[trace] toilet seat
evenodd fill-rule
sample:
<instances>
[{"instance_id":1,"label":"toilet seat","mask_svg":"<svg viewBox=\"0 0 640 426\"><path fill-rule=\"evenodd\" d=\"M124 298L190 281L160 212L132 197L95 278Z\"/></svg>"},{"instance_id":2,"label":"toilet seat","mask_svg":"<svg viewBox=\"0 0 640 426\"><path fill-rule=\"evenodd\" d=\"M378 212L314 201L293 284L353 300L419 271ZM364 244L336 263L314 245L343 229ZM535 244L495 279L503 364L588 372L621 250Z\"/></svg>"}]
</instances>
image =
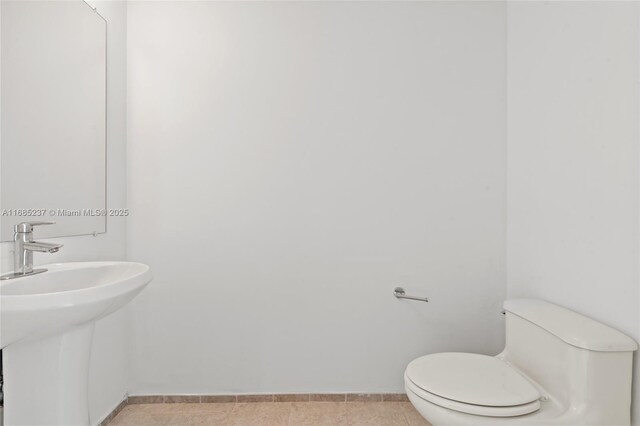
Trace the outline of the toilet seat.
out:
<instances>
[{"instance_id":1,"label":"toilet seat","mask_svg":"<svg viewBox=\"0 0 640 426\"><path fill-rule=\"evenodd\" d=\"M419 397L440 406L465 413L484 416L511 417L532 413L540 408L538 390L525 378L501 359L484 355L465 353L438 353L419 358L411 362L405 371L405 381L409 389Z\"/></svg>"}]
</instances>

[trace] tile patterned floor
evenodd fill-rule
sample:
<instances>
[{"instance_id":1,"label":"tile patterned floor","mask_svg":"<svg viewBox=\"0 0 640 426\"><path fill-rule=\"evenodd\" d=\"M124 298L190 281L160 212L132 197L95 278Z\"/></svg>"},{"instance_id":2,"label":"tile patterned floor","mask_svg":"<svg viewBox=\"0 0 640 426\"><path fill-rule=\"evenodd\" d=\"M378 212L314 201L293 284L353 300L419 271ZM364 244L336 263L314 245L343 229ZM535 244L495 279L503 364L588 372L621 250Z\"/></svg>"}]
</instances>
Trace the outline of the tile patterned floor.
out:
<instances>
[{"instance_id":1,"label":"tile patterned floor","mask_svg":"<svg viewBox=\"0 0 640 426\"><path fill-rule=\"evenodd\" d=\"M109 426L283 426L322 426L326 425L345 426L431 426L415 410L409 402L258 402L254 403L210 403L150 404L135 404L126 406L109 424Z\"/></svg>"}]
</instances>

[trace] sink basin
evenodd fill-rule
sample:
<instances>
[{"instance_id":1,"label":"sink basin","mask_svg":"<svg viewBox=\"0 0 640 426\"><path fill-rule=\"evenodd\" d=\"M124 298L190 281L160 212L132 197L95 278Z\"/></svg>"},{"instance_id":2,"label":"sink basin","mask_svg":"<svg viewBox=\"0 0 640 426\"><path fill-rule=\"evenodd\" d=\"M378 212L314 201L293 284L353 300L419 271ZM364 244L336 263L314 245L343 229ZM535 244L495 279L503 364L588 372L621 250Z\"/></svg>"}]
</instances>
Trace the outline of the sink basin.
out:
<instances>
[{"instance_id":1,"label":"sink basin","mask_svg":"<svg viewBox=\"0 0 640 426\"><path fill-rule=\"evenodd\" d=\"M46 273L5 281L0 284L0 349L23 339L46 335L68 327L101 318L117 310L138 294L151 279L150 268L143 264L131 262L80 262L53 264L43 266L48 269Z\"/></svg>"},{"instance_id":2,"label":"sink basin","mask_svg":"<svg viewBox=\"0 0 640 426\"><path fill-rule=\"evenodd\" d=\"M14 279L0 283L0 346L3 350L4 382L4 425L89 425L87 392L90 349L95 321L121 308L136 296L152 279L150 268L143 264L131 262L80 262L44 265L49 271L40 274Z\"/></svg>"}]
</instances>

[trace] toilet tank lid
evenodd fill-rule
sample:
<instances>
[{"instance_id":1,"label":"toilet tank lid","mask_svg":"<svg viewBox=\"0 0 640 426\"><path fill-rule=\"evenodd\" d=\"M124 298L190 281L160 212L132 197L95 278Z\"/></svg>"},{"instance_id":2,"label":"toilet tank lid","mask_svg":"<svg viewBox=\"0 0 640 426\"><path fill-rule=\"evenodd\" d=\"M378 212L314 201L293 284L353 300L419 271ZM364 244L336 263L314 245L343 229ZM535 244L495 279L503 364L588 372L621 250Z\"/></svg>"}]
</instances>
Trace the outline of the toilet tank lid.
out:
<instances>
[{"instance_id":1,"label":"toilet tank lid","mask_svg":"<svg viewBox=\"0 0 640 426\"><path fill-rule=\"evenodd\" d=\"M576 347L593 351L612 352L634 351L638 349L638 345L633 339L617 330L585 316L565 308L540 299L513 299L504 301L504 310L535 324L569 344Z\"/></svg>"}]
</instances>

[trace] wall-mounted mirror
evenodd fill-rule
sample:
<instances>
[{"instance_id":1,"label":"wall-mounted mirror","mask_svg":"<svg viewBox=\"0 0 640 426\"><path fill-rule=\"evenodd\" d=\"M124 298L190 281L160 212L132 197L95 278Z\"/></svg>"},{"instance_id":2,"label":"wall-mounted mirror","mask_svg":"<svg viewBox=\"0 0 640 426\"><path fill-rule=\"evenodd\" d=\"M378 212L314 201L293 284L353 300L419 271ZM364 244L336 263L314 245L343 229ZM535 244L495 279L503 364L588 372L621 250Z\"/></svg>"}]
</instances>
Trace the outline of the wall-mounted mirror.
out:
<instances>
[{"instance_id":1,"label":"wall-mounted mirror","mask_svg":"<svg viewBox=\"0 0 640 426\"><path fill-rule=\"evenodd\" d=\"M38 238L93 234L106 232L106 79L106 21L83 0L51 1L23 1L1 0L0 5L0 95L1 99L0 122L0 236L2 241L12 241L13 225L22 221L56 221L56 226L38 228Z\"/></svg>"}]
</instances>

